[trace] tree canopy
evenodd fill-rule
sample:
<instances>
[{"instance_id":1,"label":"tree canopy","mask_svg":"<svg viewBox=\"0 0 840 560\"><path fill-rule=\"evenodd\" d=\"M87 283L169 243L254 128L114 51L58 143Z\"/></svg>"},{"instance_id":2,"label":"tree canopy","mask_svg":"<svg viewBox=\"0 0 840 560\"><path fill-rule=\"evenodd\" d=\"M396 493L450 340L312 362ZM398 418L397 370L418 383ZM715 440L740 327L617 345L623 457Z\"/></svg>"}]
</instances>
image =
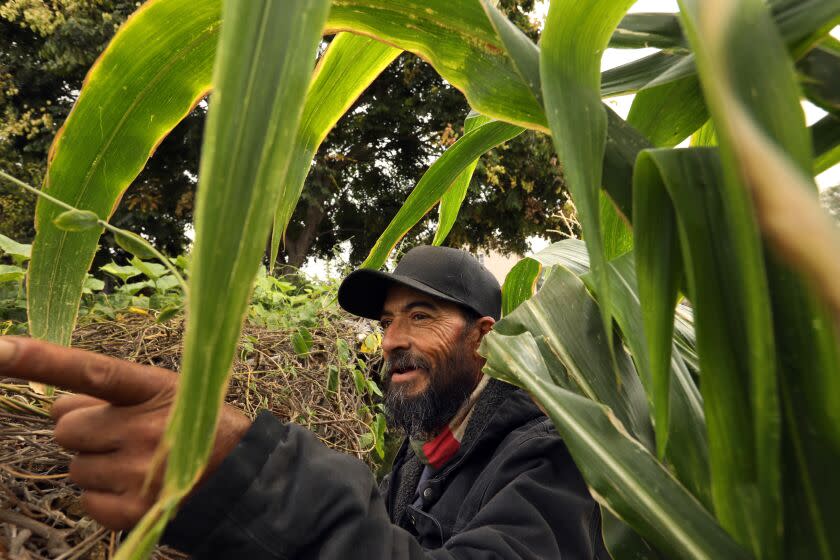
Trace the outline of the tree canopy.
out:
<instances>
[{"instance_id":1,"label":"tree canopy","mask_svg":"<svg viewBox=\"0 0 840 560\"><path fill-rule=\"evenodd\" d=\"M341 241L350 240L352 264L359 263L432 161L463 133L463 122L469 109L461 93L445 82L427 63L410 54L403 54L374 82L325 140L313 163L302 198L291 221L281 259L289 265L300 266L308 256L328 256ZM34 185L43 181L50 143L72 107L86 73L119 25L138 7L136 2L123 0L0 0L0 166ZM528 132L483 156L472 181L459 218L446 241L447 245L525 252L527 237L551 230L570 234L567 218L571 208L550 138L533 132ZM166 138L126 193L111 221L117 226L141 233L170 254L186 249L206 106L202 103ZM34 200L10 186L0 189L0 232L26 242L34 235L32 221ZM499 6L535 39L540 32L529 16L534 0L504 0ZM433 212L406 237L406 244L432 241L437 214ZM118 251L105 236L100 260Z\"/></svg>"}]
</instances>

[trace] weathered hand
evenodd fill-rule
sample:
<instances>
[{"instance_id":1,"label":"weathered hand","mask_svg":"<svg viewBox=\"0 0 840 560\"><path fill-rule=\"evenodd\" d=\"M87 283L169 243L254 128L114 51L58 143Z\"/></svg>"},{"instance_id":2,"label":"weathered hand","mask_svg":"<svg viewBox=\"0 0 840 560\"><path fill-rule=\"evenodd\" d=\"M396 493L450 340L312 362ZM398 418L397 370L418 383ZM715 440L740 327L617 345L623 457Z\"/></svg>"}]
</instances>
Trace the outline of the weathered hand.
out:
<instances>
[{"instance_id":1,"label":"weathered hand","mask_svg":"<svg viewBox=\"0 0 840 560\"><path fill-rule=\"evenodd\" d=\"M67 348L32 339L3 336L0 340L0 375L53 385L78 393L56 399L51 412L56 421L55 436L59 444L77 454L70 463L69 478L83 488L82 505L92 517L106 527L117 530L133 527L154 502L161 485L163 469L159 466L147 491L143 492L144 483L166 423L177 385L178 374L165 369L141 365L84 351ZM225 406L221 414L213 452L205 473L209 474L236 445L250 425L250 420L234 408Z\"/></svg>"}]
</instances>

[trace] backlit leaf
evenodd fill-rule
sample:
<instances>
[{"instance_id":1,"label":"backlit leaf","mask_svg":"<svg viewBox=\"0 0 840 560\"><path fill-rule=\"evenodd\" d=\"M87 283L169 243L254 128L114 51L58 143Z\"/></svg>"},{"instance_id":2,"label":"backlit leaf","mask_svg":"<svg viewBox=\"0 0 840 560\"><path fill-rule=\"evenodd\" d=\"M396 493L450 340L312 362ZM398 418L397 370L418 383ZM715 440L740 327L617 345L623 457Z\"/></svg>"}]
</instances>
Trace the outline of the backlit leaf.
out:
<instances>
[{"instance_id":1,"label":"backlit leaf","mask_svg":"<svg viewBox=\"0 0 840 560\"><path fill-rule=\"evenodd\" d=\"M99 224L99 217L93 212L82 210L69 210L63 212L53 219L53 223L58 229L68 232L80 232L96 228Z\"/></svg>"},{"instance_id":2,"label":"backlit leaf","mask_svg":"<svg viewBox=\"0 0 840 560\"><path fill-rule=\"evenodd\" d=\"M465 134L443 153L428 169L374 245L361 267L377 269L383 266L393 248L406 233L437 203L453 182L483 154L490 149L520 134L524 129L510 124L494 121L483 125Z\"/></svg>"},{"instance_id":3,"label":"backlit leaf","mask_svg":"<svg viewBox=\"0 0 840 560\"><path fill-rule=\"evenodd\" d=\"M478 158L464 169L440 199L438 225L432 245L441 245L450 231L455 222L471 181L475 169L478 163ZM491 121L492 120L472 111L465 120L464 129L465 134Z\"/></svg>"},{"instance_id":4,"label":"backlit leaf","mask_svg":"<svg viewBox=\"0 0 840 560\"><path fill-rule=\"evenodd\" d=\"M204 137L196 205L196 232L181 375L172 412L158 456L166 459L165 477L159 500L132 531L117 555L121 560L147 555L177 505L199 478L212 449L214 433L251 289L264 251L279 193L278 187L289 168L289 153L286 149L297 131L313 61L329 9L329 0L290 0L279 4L270 0L254 0L247 2L225 1L221 34L213 79L217 93L211 101Z\"/></svg>"}]
</instances>

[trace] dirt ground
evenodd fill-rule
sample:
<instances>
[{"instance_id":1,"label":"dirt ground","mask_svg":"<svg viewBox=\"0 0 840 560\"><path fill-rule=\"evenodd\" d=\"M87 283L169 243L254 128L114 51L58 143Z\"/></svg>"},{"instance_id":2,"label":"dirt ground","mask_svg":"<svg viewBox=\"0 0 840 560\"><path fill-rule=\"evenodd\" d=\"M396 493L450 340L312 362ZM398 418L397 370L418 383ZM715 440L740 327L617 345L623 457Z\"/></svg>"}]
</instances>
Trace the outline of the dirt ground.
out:
<instances>
[{"instance_id":1,"label":"dirt ground","mask_svg":"<svg viewBox=\"0 0 840 560\"><path fill-rule=\"evenodd\" d=\"M19 560L47 558L52 560L111 559L119 545L122 534L106 530L84 515L79 500L81 491L66 478L70 455L54 442L48 410L52 399L33 393L26 383L12 379L0 379L0 558ZM359 334L368 328L364 322L342 315L336 315L322 322L320 330L312 330L314 344L308 356L296 356L290 340L291 333L246 327L226 400L252 417L261 409L269 409L281 419L294 421L311 429L328 445L354 455L372 464L371 450L362 444L370 427L357 411L369 402L370 396L357 394L350 370L341 366L335 343L341 337L356 349ZM180 359L183 325L177 319L163 325L141 316L126 316L117 321L92 323L78 328L74 335L74 346L134 361L177 370ZM338 392L327 391L328 369L339 366L340 383ZM154 557L160 560L186 558L176 551L159 546ZM374 371L377 365L373 359L368 366Z\"/></svg>"}]
</instances>

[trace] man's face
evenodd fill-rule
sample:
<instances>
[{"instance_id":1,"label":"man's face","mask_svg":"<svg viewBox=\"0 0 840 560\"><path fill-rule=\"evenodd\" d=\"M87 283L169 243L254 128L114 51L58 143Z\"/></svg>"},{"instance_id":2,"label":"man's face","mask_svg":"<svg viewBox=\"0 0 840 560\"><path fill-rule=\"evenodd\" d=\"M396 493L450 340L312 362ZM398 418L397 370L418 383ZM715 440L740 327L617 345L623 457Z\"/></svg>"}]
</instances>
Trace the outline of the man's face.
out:
<instances>
[{"instance_id":1,"label":"man's face","mask_svg":"<svg viewBox=\"0 0 840 560\"><path fill-rule=\"evenodd\" d=\"M467 325L463 313L457 305L437 299L407 287L396 285L390 288L384 304L381 319L383 330L382 346L385 360L383 371L386 379L386 411L391 424L404 430L411 438L428 438L449 421L474 388L478 380L482 363L475 353L480 338L481 324Z\"/></svg>"}]
</instances>

